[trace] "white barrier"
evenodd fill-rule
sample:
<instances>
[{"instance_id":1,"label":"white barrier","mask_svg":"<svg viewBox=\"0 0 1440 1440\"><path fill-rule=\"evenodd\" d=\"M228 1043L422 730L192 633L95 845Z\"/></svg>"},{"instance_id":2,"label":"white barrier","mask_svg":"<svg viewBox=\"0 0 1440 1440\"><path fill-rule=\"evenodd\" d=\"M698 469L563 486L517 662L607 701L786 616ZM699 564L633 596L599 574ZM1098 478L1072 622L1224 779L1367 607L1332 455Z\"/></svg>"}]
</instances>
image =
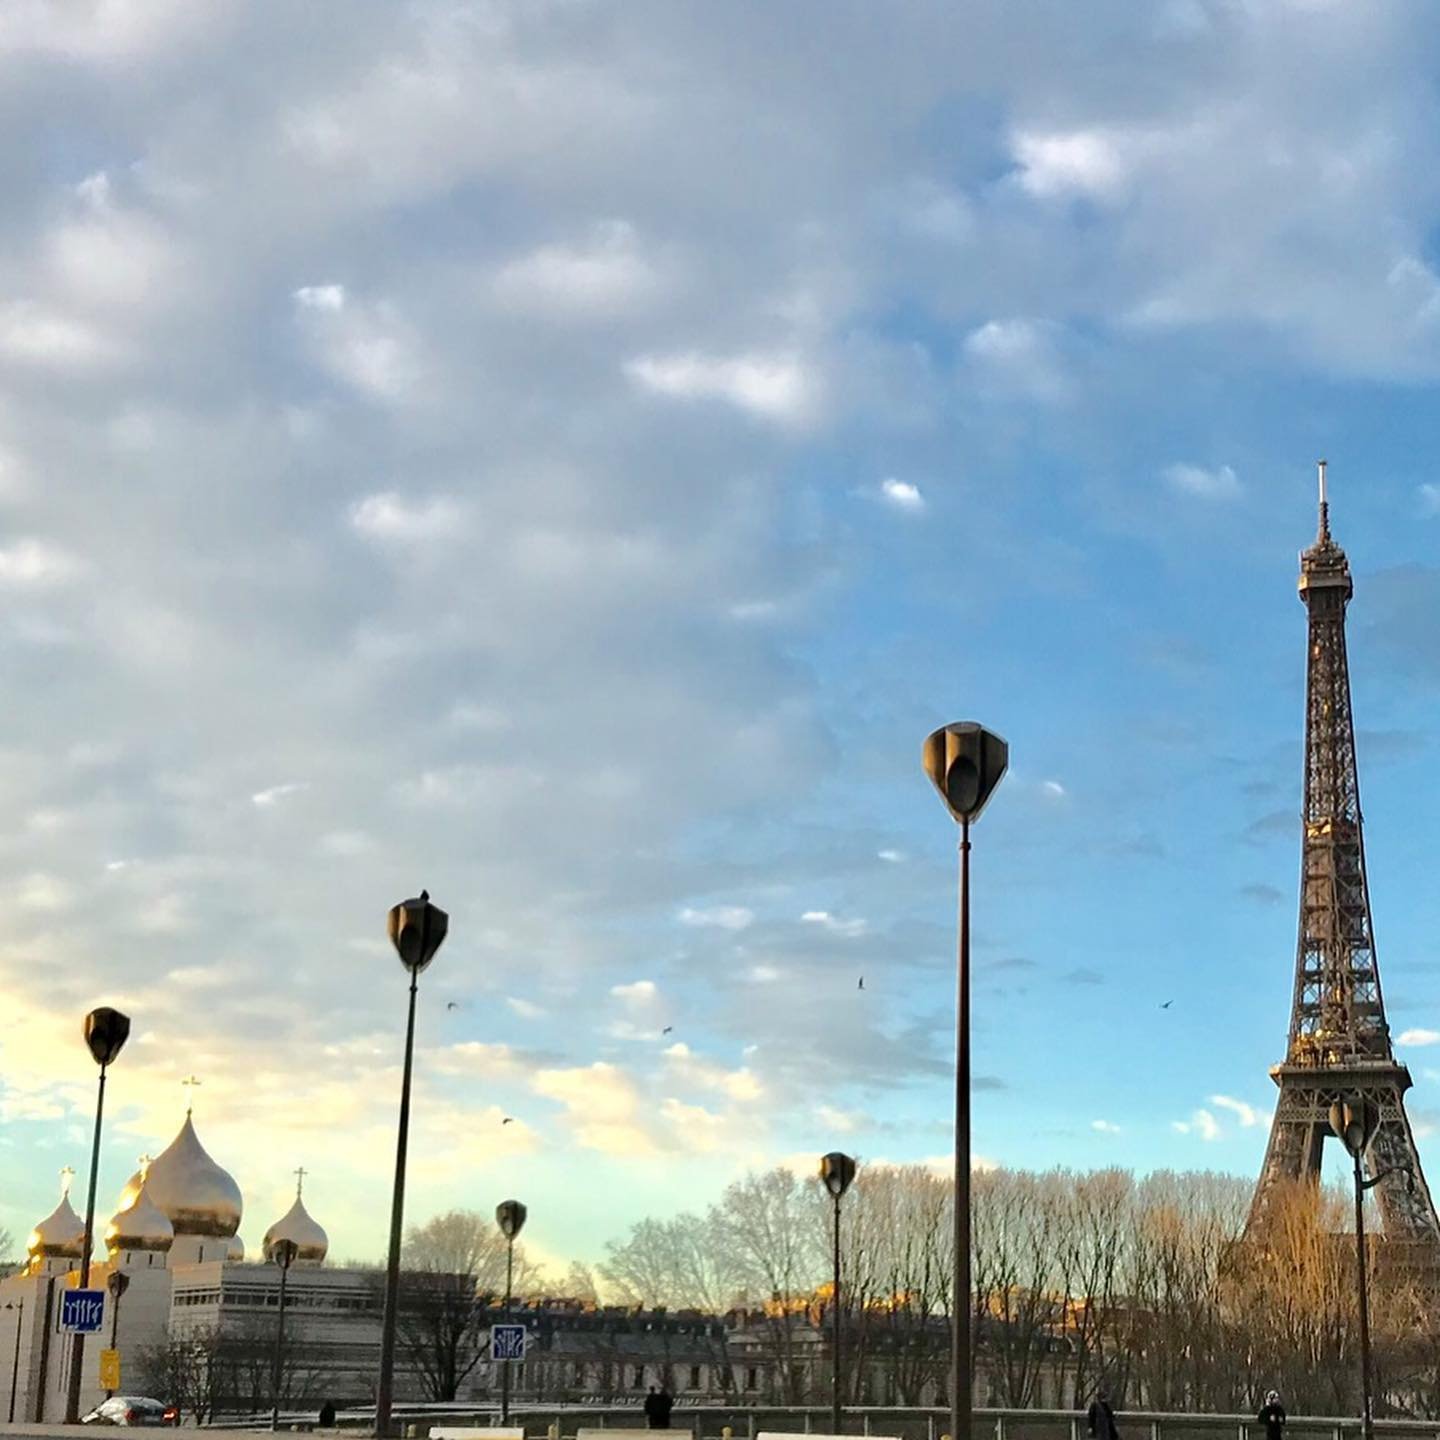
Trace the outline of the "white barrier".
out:
<instances>
[{"instance_id":1,"label":"white barrier","mask_svg":"<svg viewBox=\"0 0 1440 1440\"><path fill-rule=\"evenodd\" d=\"M525 1440L524 1427L468 1427L432 1426L428 1433L431 1440Z\"/></svg>"},{"instance_id":2,"label":"white barrier","mask_svg":"<svg viewBox=\"0 0 1440 1440\"><path fill-rule=\"evenodd\" d=\"M601 1428L581 1428L577 1430L576 1440L654 1440L657 1431L647 1428L613 1428L608 1426ZM678 1440L693 1440L693 1433L690 1429L668 1428L662 1433Z\"/></svg>"},{"instance_id":3,"label":"white barrier","mask_svg":"<svg viewBox=\"0 0 1440 1440\"><path fill-rule=\"evenodd\" d=\"M796 1432L759 1431L754 1440L796 1440ZM856 1435L842 1436L829 1435L822 1432L806 1432L804 1440L857 1440ZM864 1440L899 1440L899 1437L886 1436L875 1434L868 1434Z\"/></svg>"}]
</instances>

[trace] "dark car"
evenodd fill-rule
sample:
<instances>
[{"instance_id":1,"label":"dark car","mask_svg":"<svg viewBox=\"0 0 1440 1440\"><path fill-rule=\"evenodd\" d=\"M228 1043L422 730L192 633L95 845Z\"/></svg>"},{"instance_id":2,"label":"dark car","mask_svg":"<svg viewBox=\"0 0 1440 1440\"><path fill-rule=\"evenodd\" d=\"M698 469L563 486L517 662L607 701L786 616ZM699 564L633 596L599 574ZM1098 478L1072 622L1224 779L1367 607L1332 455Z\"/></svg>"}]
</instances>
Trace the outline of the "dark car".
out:
<instances>
[{"instance_id":1,"label":"dark car","mask_svg":"<svg viewBox=\"0 0 1440 1440\"><path fill-rule=\"evenodd\" d=\"M179 1416L177 1407L148 1397L129 1395L113 1395L82 1418L82 1423L131 1426L165 1426L178 1424Z\"/></svg>"}]
</instances>

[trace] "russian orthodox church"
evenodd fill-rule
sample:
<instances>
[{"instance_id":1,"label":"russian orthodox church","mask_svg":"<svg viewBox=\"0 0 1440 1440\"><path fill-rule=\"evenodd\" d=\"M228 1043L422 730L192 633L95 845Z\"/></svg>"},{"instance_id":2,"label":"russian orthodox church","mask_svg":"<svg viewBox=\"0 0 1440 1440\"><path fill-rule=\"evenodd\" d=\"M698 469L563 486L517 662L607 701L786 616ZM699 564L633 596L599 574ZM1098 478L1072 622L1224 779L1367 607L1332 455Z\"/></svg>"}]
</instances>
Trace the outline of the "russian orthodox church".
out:
<instances>
[{"instance_id":1,"label":"russian orthodox church","mask_svg":"<svg viewBox=\"0 0 1440 1440\"><path fill-rule=\"evenodd\" d=\"M344 1370L347 1355L357 1371L367 1368L378 1332L369 1273L322 1268L329 1247L326 1232L306 1210L299 1185L293 1206L266 1231L259 1258L249 1264L238 1232L245 1208L237 1181L204 1150L189 1111L175 1140L127 1180L109 1223L96 1222L105 1257L92 1256L89 1287L107 1292L101 1332L86 1339L82 1385L82 1415L105 1397L99 1382L99 1352L112 1348L121 1353L121 1390L139 1394L143 1358L182 1338L221 1333L278 1302L279 1268L267 1260L282 1240L296 1246L288 1281L287 1322L298 1346L317 1330ZM0 1281L0 1353L8 1363L0 1368L0 1415L12 1415L16 1422L41 1423L63 1420L71 1359L70 1337L59 1330L62 1290L78 1286L85 1224L70 1202L68 1169L59 1203L28 1235L23 1269ZM123 1287L110 1282L116 1273L125 1277Z\"/></svg>"}]
</instances>

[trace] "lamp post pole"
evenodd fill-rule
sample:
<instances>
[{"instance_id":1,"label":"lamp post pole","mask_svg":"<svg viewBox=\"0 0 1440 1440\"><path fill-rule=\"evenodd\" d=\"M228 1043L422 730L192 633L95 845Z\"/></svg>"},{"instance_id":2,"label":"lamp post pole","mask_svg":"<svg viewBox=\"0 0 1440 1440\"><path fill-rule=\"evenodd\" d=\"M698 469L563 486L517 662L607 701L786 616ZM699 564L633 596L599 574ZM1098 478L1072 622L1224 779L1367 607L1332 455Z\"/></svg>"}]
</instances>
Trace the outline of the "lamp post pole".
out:
<instances>
[{"instance_id":1,"label":"lamp post pole","mask_svg":"<svg viewBox=\"0 0 1440 1440\"><path fill-rule=\"evenodd\" d=\"M831 1405L832 1434L840 1434L842 1423L842 1363L841 1242L841 1200L855 1177L857 1165L853 1158L840 1152L832 1152L821 1158L820 1177L832 1200L832 1390Z\"/></svg>"},{"instance_id":2,"label":"lamp post pole","mask_svg":"<svg viewBox=\"0 0 1440 1440\"><path fill-rule=\"evenodd\" d=\"M86 1289L89 1283L105 1091L108 1067L120 1053L130 1032L130 1019L120 1012L108 1007L100 1007L86 1015L83 1028L84 1038L99 1068L98 1087L79 1279L79 1289ZM65 1424L78 1423L84 1359L84 1333L77 1332L73 1337L70 1372L68 1377Z\"/></svg>"},{"instance_id":3,"label":"lamp post pole","mask_svg":"<svg viewBox=\"0 0 1440 1440\"><path fill-rule=\"evenodd\" d=\"M23 1298L13 1306L8 1305L4 1308L17 1308L16 1335L12 1363L11 1387L9 1401L8 1423L13 1424L15 1415L21 1340L23 1331L24 1302Z\"/></svg>"},{"instance_id":4,"label":"lamp post pole","mask_svg":"<svg viewBox=\"0 0 1440 1440\"><path fill-rule=\"evenodd\" d=\"M979 816L1008 766L1007 742L973 721L944 726L927 737L923 749L923 766L954 820L960 825L957 972L954 1156L952 1307L950 1374L950 1440L968 1440L972 1408L971 1379L971 1290L970 1257L971 1216L970 965L970 826Z\"/></svg>"},{"instance_id":5,"label":"lamp post pole","mask_svg":"<svg viewBox=\"0 0 1440 1440\"><path fill-rule=\"evenodd\" d=\"M1373 1377L1369 1315L1366 1240L1364 1224L1364 1182L1361 1151L1353 1154L1354 1175L1355 1217L1357 1249L1357 1285L1362 1381L1362 1419L1364 1440L1374 1440L1373 1393Z\"/></svg>"},{"instance_id":6,"label":"lamp post pole","mask_svg":"<svg viewBox=\"0 0 1440 1440\"><path fill-rule=\"evenodd\" d=\"M112 1271L107 1278L106 1287L114 1302L111 1315L110 1350L117 1350L118 1326L121 1299L128 1288L129 1276L118 1269ZM113 1395L114 1391L107 1386L106 1393L107 1400Z\"/></svg>"},{"instance_id":7,"label":"lamp post pole","mask_svg":"<svg viewBox=\"0 0 1440 1440\"><path fill-rule=\"evenodd\" d=\"M288 1272L298 1253L298 1246L294 1240L282 1239L273 1244L269 1258L280 1267L280 1283L276 1339L272 1383L272 1405L270 1428L272 1432L278 1430L278 1417L282 1388L284 1341Z\"/></svg>"},{"instance_id":8,"label":"lamp post pole","mask_svg":"<svg viewBox=\"0 0 1440 1440\"><path fill-rule=\"evenodd\" d=\"M504 1316L507 1325L511 1322L513 1291L513 1266L514 1242L524 1225L528 1214L527 1207L516 1200L506 1200L496 1207L496 1222L507 1242L507 1256ZM492 1364L501 1364L501 1425L509 1425L510 1360L494 1361L492 1344Z\"/></svg>"},{"instance_id":9,"label":"lamp post pole","mask_svg":"<svg viewBox=\"0 0 1440 1440\"><path fill-rule=\"evenodd\" d=\"M420 897L392 906L387 921L389 936L410 975L409 996L389 1242L375 1426L377 1436L386 1437L390 1431L398 1307L400 1265L418 975L430 963L448 931L448 915L429 901L428 891L422 890Z\"/></svg>"}]
</instances>

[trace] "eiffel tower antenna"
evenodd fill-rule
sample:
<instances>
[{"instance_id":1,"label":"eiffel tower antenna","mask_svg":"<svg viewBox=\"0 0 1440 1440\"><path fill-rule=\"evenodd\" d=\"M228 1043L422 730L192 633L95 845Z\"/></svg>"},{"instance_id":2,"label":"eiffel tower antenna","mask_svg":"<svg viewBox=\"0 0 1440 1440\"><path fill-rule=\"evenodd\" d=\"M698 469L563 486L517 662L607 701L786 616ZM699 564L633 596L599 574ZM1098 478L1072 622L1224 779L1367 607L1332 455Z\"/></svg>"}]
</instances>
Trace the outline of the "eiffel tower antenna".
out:
<instances>
[{"instance_id":1,"label":"eiffel tower antenna","mask_svg":"<svg viewBox=\"0 0 1440 1440\"><path fill-rule=\"evenodd\" d=\"M1325 463L1319 464L1319 532L1315 543L1300 556L1299 594L1308 611L1308 634L1300 914L1291 1019L1285 1060L1271 1070L1279 1095L1265 1160L1246 1228L1252 1233L1263 1226L1272 1197L1288 1182L1319 1180L1332 1102L1365 1098L1377 1105L1381 1121L1367 1156L1371 1174L1380 1176L1376 1190L1386 1239L1407 1243L1413 1259L1433 1274L1440 1274L1440 1223L1425 1180L1403 1098L1413 1083L1408 1069L1394 1057L1377 964L1365 862L1344 618L1354 589L1346 555L1330 536Z\"/></svg>"}]
</instances>

